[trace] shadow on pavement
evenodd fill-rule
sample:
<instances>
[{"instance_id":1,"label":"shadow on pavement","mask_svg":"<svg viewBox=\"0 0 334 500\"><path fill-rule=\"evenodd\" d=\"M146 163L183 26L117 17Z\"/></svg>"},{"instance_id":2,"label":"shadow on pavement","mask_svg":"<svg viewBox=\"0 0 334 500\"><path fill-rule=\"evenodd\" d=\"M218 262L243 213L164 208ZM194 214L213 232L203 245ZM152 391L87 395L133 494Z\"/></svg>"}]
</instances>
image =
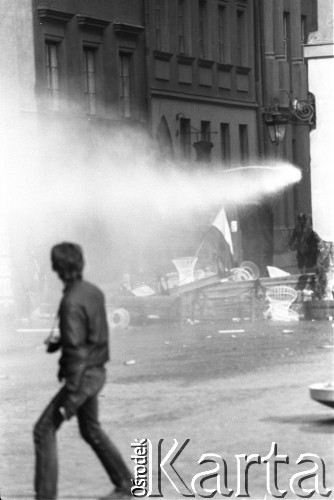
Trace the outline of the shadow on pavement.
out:
<instances>
[{"instance_id":1,"label":"shadow on pavement","mask_svg":"<svg viewBox=\"0 0 334 500\"><path fill-rule=\"evenodd\" d=\"M262 421L273 422L284 424L294 424L298 425L301 430L305 432L322 433L334 433L334 412L332 416L326 416L318 414L304 415L295 415L284 417L273 417L262 419Z\"/></svg>"}]
</instances>

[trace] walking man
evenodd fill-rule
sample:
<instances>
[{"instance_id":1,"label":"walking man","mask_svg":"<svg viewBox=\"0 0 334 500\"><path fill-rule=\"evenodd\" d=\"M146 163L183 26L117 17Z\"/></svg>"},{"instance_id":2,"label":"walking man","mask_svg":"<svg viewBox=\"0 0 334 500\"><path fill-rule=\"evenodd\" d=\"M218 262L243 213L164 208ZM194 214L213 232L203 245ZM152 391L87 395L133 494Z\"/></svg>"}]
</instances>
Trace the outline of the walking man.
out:
<instances>
[{"instance_id":1,"label":"walking man","mask_svg":"<svg viewBox=\"0 0 334 500\"><path fill-rule=\"evenodd\" d=\"M98 418L98 394L104 384L106 377L105 363L109 360L108 343L108 328L103 294L97 287L83 280L82 275L84 264L83 254L79 245L65 242L54 246L51 251L52 268L58 275L65 286L59 309L59 319L60 339L55 343L50 337L47 350L51 352L61 349L58 378L63 384L60 390L46 408L34 428L34 438L36 459L35 470L35 484L36 500L55 500L57 495L57 478L58 474L56 440L56 432L64 421L75 415L78 419L79 429L82 437L92 448L101 462L115 487L114 491L104 500L131 498L131 474L119 452L101 428Z\"/></svg>"}]
</instances>

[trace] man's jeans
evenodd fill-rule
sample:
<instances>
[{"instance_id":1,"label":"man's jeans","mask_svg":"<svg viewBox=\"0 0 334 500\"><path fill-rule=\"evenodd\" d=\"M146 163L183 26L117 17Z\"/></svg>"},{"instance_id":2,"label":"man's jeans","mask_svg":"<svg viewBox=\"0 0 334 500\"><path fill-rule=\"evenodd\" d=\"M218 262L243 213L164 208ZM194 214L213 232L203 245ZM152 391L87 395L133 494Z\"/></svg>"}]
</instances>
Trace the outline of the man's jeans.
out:
<instances>
[{"instance_id":1,"label":"man's jeans","mask_svg":"<svg viewBox=\"0 0 334 500\"><path fill-rule=\"evenodd\" d=\"M75 393L67 391L66 386L62 387L46 408L34 428L34 438L36 459L35 476L35 484L36 500L55 500L57 492L58 465L56 443L56 432L64 420L59 408L64 408L69 419L73 414L77 415L81 436L93 449L103 465L112 482L118 488L130 491L131 485L131 474L118 450L109 439L102 429L98 420L98 394L105 382L105 369L101 367L94 367L86 370L82 378L79 390Z\"/></svg>"}]
</instances>

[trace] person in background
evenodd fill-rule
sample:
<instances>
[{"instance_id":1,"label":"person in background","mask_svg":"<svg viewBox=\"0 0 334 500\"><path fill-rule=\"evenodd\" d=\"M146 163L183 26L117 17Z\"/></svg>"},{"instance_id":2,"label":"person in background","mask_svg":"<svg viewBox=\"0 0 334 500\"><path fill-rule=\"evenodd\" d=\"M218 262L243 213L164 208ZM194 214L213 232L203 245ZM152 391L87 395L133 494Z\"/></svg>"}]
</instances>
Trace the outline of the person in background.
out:
<instances>
[{"instance_id":1,"label":"person in background","mask_svg":"<svg viewBox=\"0 0 334 500\"><path fill-rule=\"evenodd\" d=\"M309 271L315 270L319 253L319 247L321 240L317 233L313 230L311 217L307 217L305 213L301 212L297 218L297 223L294 229L288 244L290 250L296 250L297 254L297 263L299 271L302 273Z\"/></svg>"},{"instance_id":2,"label":"person in background","mask_svg":"<svg viewBox=\"0 0 334 500\"><path fill-rule=\"evenodd\" d=\"M76 416L78 420L79 428L82 437L92 448L101 462L115 487L111 494L102 498L111 499L131 498L131 489L132 479L131 474L118 450L101 428L98 418L98 394L105 382L106 376L105 363L109 360L108 331L104 297L102 292L94 285L82 279L84 263L83 254L80 246L72 243L65 242L54 246L51 251L52 268L58 275L65 286L59 309L59 324L60 336L57 341L52 336L47 343L49 352L61 351L58 378L64 384L46 408L34 428L34 439L36 460L35 467L35 491L37 500L54 500L57 495L57 479L58 475L56 441L56 432L64 421Z\"/></svg>"}]
</instances>

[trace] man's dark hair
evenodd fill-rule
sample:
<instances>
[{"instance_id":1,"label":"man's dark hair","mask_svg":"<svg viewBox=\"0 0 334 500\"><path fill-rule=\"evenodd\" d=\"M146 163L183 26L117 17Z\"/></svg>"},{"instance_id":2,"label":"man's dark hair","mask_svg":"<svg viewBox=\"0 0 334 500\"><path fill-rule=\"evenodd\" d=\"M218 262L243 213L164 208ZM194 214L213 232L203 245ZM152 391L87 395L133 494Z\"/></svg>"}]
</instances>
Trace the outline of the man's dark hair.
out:
<instances>
[{"instance_id":1,"label":"man's dark hair","mask_svg":"<svg viewBox=\"0 0 334 500\"><path fill-rule=\"evenodd\" d=\"M52 247L51 252L52 269L57 273L62 281L68 283L82 278L82 272L84 265L83 253L81 247L76 244L68 242L63 242Z\"/></svg>"}]
</instances>

